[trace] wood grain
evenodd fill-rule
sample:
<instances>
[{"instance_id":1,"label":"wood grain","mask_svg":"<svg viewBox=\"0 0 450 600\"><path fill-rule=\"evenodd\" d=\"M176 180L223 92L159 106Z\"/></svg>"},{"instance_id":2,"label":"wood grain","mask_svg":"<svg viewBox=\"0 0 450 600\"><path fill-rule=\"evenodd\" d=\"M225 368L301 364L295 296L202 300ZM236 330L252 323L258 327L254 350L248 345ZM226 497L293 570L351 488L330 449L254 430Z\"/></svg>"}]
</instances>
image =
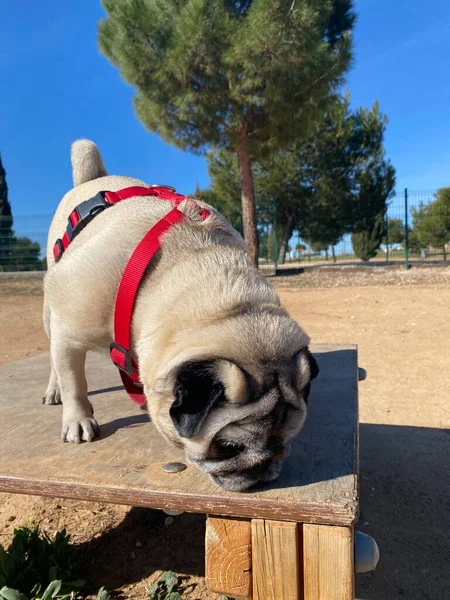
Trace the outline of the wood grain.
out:
<instances>
[{"instance_id":1,"label":"wood grain","mask_svg":"<svg viewBox=\"0 0 450 600\"><path fill-rule=\"evenodd\" d=\"M298 532L298 527L296 523L283 522L255 519L252 522L252 561L253 583L253 600L300 600L300 570Z\"/></svg>"},{"instance_id":2,"label":"wood grain","mask_svg":"<svg viewBox=\"0 0 450 600\"><path fill-rule=\"evenodd\" d=\"M305 524L302 526L303 550L304 589L304 600L354 600L354 544L352 528Z\"/></svg>"},{"instance_id":3,"label":"wood grain","mask_svg":"<svg viewBox=\"0 0 450 600\"><path fill-rule=\"evenodd\" d=\"M215 517L208 517L206 525L205 548L205 562L206 584L209 590L235 598L251 600L251 523L247 520Z\"/></svg>"},{"instance_id":4,"label":"wood grain","mask_svg":"<svg viewBox=\"0 0 450 600\"><path fill-rule=\"evenodd\" d=\"M306 425L294 441L291 455L286 461L280 478L247 494L225 492L191 464L182 473L170 474L162 472L162 465L168 461L184 460L183 454L163 440L144 414L130 401L121 387L118 373L105 357L89 354L87 375L96 416L101 426L101 439L90 444L73 445L60 442L61 406L42 406L40 400L47 383L49 363L46 355L0 366L0 418L2 425L0 440L0 491L100 501L155 508L163 508L228 516L345 525L353 525L358 515L357 459L357 354L354 346L325 345L312 347L321 369L318 379L313 382Z\"/></svg>"}]
</instances>

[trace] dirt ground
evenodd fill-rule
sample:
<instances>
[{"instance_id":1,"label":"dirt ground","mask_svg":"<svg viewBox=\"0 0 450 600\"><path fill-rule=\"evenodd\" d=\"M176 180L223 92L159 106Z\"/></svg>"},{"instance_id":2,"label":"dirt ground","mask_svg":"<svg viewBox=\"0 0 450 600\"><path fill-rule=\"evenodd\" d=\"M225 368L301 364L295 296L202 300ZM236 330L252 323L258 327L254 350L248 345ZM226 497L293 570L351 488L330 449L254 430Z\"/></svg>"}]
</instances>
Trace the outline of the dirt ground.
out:
<instances>
[{"instance_id":1,"label":"dirt ground","mask_svg":"<svg viewBox=\"0 0 450 600\"><path fill-rule=\"evenodd\" d=\"M283 304L308 332L314 342L351 342L359 345L359 362L368 372L368 379L360 384L361 460L361 517L357 529L371 534L380 545L381 562L374 574L357 575L357 597L363 600L445 600L450 598L450 372L450 268L429 268L406 271L382 269L361 270L335 269L316 270L269 279L279 291ZM146 598L146 588L163 570L171 569L182 575L186 599L218 599L204 588L204 517L197 515L182 514L170 525L165 524L166 515L161 512L110 505L7 495L2 494L0 509L0 544L8 544L13 528L31 518L50 534L64 526L85 550L89 565L88 576L95 586L104 585L125 597ZM47 351L48 345L41 326L41 283L40 279L18 280L0 279L0 364Z\"/></svg>"}]
</instances>

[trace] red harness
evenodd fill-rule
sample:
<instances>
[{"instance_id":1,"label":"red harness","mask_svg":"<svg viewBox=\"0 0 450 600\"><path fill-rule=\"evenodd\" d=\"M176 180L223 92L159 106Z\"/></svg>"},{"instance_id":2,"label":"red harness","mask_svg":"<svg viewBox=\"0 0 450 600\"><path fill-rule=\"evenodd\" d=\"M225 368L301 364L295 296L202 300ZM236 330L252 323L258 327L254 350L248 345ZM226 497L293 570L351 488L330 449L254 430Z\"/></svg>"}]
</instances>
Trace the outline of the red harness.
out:
<instances>
[{"instance_id":1,"label":"red harness","mask_svg":"<svg viewBox=\"0 0 450 600\"><path fill-rule=\"evenodd\" d=\"M127 264L121 279L116 297L114 317L114 340L110 346L110 355L113 362L120 371L123 384L131 399L139 405L144 405L146 401L140 381L137 363L131 355L131 327L133 310L139 287L149 263L161 247L161 237L175 225L189 218L177 208L181 202L187 200L199 208L202 222L210 215L209 211L199 206L186 196L176 193L173 187L158 185L148 187L130 187L114 192L100 192L94 197L76 206L68 218L68 225L63 236L56 241L53 250L55 262L59 261L65 250L74 238L97 214L123 200L139 196L153 196L169 202L173 208L148 231L135 248Z\"/></svg>"}]
</instances>

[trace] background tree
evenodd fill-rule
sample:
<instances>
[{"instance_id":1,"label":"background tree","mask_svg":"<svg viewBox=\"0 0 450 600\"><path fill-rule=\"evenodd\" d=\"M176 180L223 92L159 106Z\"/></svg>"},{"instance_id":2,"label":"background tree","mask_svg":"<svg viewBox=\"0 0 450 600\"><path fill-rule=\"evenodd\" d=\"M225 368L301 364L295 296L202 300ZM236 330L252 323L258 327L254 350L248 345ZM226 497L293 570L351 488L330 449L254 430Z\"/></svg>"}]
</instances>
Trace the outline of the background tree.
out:
<instances>
[{"instance_id":1,"label":"background tree","mask_svg":"<svg viewBox=\"0 0 450 600\"><path fill-rule=\"evenodd\" d=\"M409 227L408 240L408 244L409 252L412 254L418 255L420 254L423 247L418 238L416 231L415 231L410 228Z\"/></svg>"},{"instance_id":2,"label":"background tree","mask_svg":"<svg viewBox=\"0 0 450 600\"><path fill-rule=\"evenodd\" d=\"M357 114L357 126L355 132L356 139L360 146L361 151L355 176L355 201L351 208L351 217L352 241L354 252L361 260L366 261L375 256L386 234L386 213L389 199L394 194L395 180L395 171L389 161L385 159L383 140L387 119L380 111L378 103L374 103L372 109L360 108Z\"/></svg>"},{"instance_id":3,"label":"background tree","mask_svg":"<svg viewBox=\"0 0 450 600\"><path fill-rule=\"evenodd\" d=\"M8 270L17 271L39 271L44 270L45 265L42 259L40 259L40 245L38 242L34 242L27 237L14 237L9 262Z\"/></svg>"},{"instance_id":4,"label":"background tree","mask_svg":"<svg viewBox=\"0 0 450 600\"><path fill-rule=\"evenodd\" d=\"M323 101L340 85L351 60L351 31L355 19L351 0L260 0L240 2L220 0L102 0L108 15L99 25L100 49L120 70L123 77L136 88L135 108L140 119L150 131L155 131L168 141L184 149L200 152L213 148L225 148L237 154L242 204L243 230L253 258L257 262L258 244L252 164L273 149L293 143L306 134L322 110Z\"/></svg>"},{"instance_id":5,"label":"background tree","mask_svg":"<svg viewBox=\"0 0 450 600\"><path fill-rule=\"evenodd\" d=\"M278 263L283 264L289 241L295 229L299 230L302 238L319 245L325 250L330 247L335 262L335 247L344 234L358 228L365 234L363 255L373 254L372 245L379 246L382 230L375 228L372 222L381 210L385 211L392 189L384 195L380 185L385 184L394 171L384 159L383 137L386 120L375 103L371 110L361 109L355 113L350 111L350 98L346 96L330 100L326 112L318 123L315 134L290 148L273 152L254 165L254 177L257 203L257 212L260 225L269 228L273 222L276 208ZM239 179L237 159L225 149L208 154L211 188L237 215L239 210ZM273 258L274 239L272 231L268 238L268 254Z\"/></svg>"},{"instance_id":6,"label":"background tree","mask_svg":"<svg viewBox=\"0 0 450 600\"><path fill-rule=\"evenodd\" d=\"M427 205L422 204L416 209L412 208L413 222L413 232L422 247L427 247L442 248L444 260L447 260L447 251L446 246L450 240L450 186L437 191L434 201Z\"/></svg>"},{"instance_id":7,"label":"background tree","mask_svg":"<svg viewBox=\"0 0 450 600\"><path fill-rule=\"evenodd\" d=\"M302 161L308 165L309 183L312 192L306 215L298 225L303 238L324 251L331 245L334 261L335 257L334 247L349 229L350 213L349 208L353 205L354 177L359 158L360 148L355 133L355 116L350 110L350 99L348 95L342 98L334 98L329 104L315 135L304 147L301 156Z\"/></svg>"},{"instance_id":8,"label":"background tree","mask_svg":"<svg viewBox=\"0 0 450 600\"><path fill-rule=\"evenodd\" d=\"M284 264L286 253L288 252L289 242L296 227L305 217L311 196L311 188L308 181L307 166L302 159L296 147L289 150L282 150L273 153L255 166L255 184L258 212L261 220L271 224L276 218L277 228L278 262Z\"/></svg>"},{"instance_id":9,"label":"background tree","mask_svg":"<svg viewBox=\"0 0 450 600\"><path fill-rule=\"evenodd\" d=\"M400 219L388 218L386 226L387 231L382 243L386 245L390 246L394 244L403 244L405 237L405 226L404 222Z\"/></svg>"},{"instance_id":10,"label":"background tree","mask_svg":"<svg viewBox=\"0 0 450 600\"><path fill-rule=\"evenodd\" d=\"M6 179L6 172L3 166L0 155L0 271L7 269L9 265L13 235L12 227L13 223L12 213L10 204L8 200L8 189Z\"/></svg>"},{"instance_id":11,"label":"background tree","mask_svg":"<svg viewBox=\"0 0 450 600\"><path fill-rule=\"evenodd\" d=\"M224 215L241 235L244 235L243 226L240 187L237 159L236 155L224 150L220 151L212 152L207 153L208 169L211 181L210 188L211 196L209 201L205 199L208 202Z\"/></svg>"}]
</instances>

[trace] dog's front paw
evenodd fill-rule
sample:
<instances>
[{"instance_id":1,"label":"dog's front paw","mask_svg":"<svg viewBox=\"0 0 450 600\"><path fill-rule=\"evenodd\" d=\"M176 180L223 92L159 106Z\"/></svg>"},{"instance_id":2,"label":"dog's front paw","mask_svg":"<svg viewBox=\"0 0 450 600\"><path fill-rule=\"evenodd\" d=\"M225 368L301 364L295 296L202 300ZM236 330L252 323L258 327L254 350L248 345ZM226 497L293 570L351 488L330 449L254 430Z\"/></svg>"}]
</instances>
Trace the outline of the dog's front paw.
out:
<instances>
[{"instance_id":1,"label":"dog's front paw","mask_svg":"<svg viewBox=\"0 0 450 600\"><path fill-rule=\"evenodd\" d=\"M42 404L49 405L57 405L61 404L61 396L59 388L54 388L56 389L47 389L47 390L42 398Z\"/></svg>"},{"instance_id":2,"label":"dog's front paw","mask_svg":"<svg viewBox=\"0 0 450 600\"><path fill-rule=\"evenodd\" d=\"M63 420L62 431L62 440L65 442L70 442L78 444L82 441L90 442L95 438L99 436L99 425L93 416L80 416L66 419Z\"/></svg>"}]
</instances>

